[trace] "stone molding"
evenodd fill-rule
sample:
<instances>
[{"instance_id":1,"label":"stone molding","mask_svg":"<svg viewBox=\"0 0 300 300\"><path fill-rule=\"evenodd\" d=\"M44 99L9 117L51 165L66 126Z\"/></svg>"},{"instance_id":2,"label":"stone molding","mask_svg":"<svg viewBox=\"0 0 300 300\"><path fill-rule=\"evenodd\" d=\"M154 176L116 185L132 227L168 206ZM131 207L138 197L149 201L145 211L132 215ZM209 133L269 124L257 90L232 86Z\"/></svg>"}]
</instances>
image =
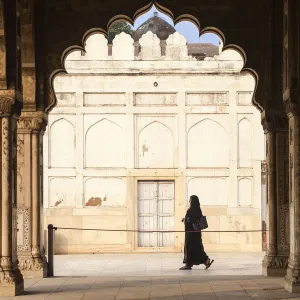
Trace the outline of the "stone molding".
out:
<instances>
[{"instance_id":1,"label":"stone molding","mask_svg":"<svg viewBox=\"0 0 300 300\"><path fill-rule=\"evenodd\" d=\"M13 105L15 101L14 97L2 96L0 94L0 116L5 115L11 115L13 112Z\"/></svg>"},{"instance_id":2,"label":"stone molding","mask_svg":"<svg viewBox=\"0 0 300 300\"><path fill-rule=\"evenodd\" d=\"M23 112L17 121L17 128L19 132L19 130L32 131L45 131L47 123L47 119L45 114L43 113L31 113Z\"/></svg>"},{"instance_id":3,"label":"stone molding","mask_svg":"<svg viewBox=\"0 0 300 300\"><path fill-rule=\"evenodd\" d=\"M278 131L283 131L288 130L288 120L287 116L283 115L285 116L264 116L261 123L262 123L263 127L265 133L269 132Z\"/></svg>"},{"instance_id":4,"label":"stone molding","mask_svg":"<svg viewBox=\"0 0 300 300\"><path fill-rule=\"evenodd\" d=\"M39 271L44 269L46 264L46 261L42 257L36 258L28 256L23 256L25 257L19 257L19 268L22 272L22 270L26 270Z\"/></svg>"},{"instance_id":5,"label":"stone molding","mask_svg":"<svg viewBox=\"0 0 300 300\"><path fill-rule=\"evenodd\" d=\"M12 261L10 257L1 257L1 261L0 280L0 284L5 285L14 285L18 280L18 279L22 277L19 270L17 269L15 264L12 264Z\"/></svg>"},{"instance_id":6,"label":"stone molding","mask_svg":"<svg viewBox=\"0 0 300 300\"><path fill-rule=\"evenodd\" d=\"M292 268L289 266L287 270L286 276L285 277L285 281L290 284L293 285L298 285L300 288L300 269L296 268Z\"/></svg>"},{"instance_id":7,"label":"stone molding","mask_svg":"<svg viewBox=\"0 0 300 300\"><path fill-rule=\"evenodd\" d=\"M42 130L44 121L40 119L38 119L22 118L22 117L18 119L17 123L18 129L33 130Z\"/></svg>"},{"instance_id":8,"label":"stone molding","mask_svg":"<svg viewBox=\"0 0 300 300\"><path fill-rule=\"evenodd\" d=\"M14 276L13 276L10 274L4 273L2 270L0 273L0 283L3 285L14 285L16 281Z\"/></svg>"},{"instance_id":9,"label":"stone molding","mask_svg":"<svg viewBox=\"0 0 300 300\"><path fill-rule=\"evenodd\" d=\"M3 256L5 257L1 257L0 263L2 268L10 268L12 264L11 259L11 257L7 257Z\"/></svg>"},{"instance_id":10,"label":"stone molding","mask_svg":"<svg viewBox=\"0 0 300 300\"><path fill-rule=\"evenodd\" d=\"M0 90L0 117L14 114L16 115L20 115L21 110L22 106L22 96L19 91L12 89L10 90Z\"/></svg>"},{"instance_id":11,"label":"stone molding","mask_svg":"<svg viewBox=\"0 0 300 300\"><path fill-rule=\"evenodd\" d=\"M284 102L286 113L289 117L294 116L300 116L300 103L298 101L294 101L290 98L284 101Z\"/></svg>"},{"instance_id":12,"label":"stone molding","mask_svg":"<svg viewBox=\"0 0 300 300\"><path fill-rule=\"evenodd\" d=\"M263 266L267 268L284 269L286 269L288 266L289 260L289 256L277 256L268 255L267 257L266 255L263 261Z\"/></svg>"}]
</instances>

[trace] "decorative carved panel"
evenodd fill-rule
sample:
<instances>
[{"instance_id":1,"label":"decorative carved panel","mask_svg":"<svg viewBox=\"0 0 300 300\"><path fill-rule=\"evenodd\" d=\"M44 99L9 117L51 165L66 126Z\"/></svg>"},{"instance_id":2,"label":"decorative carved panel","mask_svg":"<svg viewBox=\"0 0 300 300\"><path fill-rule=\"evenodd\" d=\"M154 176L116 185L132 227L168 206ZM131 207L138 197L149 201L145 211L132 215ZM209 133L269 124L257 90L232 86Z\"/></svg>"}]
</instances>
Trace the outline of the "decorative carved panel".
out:
<instances>
[{"instance_id":1,"label":"decorative carved panel","mask_svg":"<svg viewBox=\"0 0 300 300\"><path fill-rule=\"evenodd\" d=\"M134 105L175 105L177 100L176 99L177 96L176 93L136 93L134 96Z\"/></svg>"},{"instance_id":2,"label":"decorative carved panel","mask_svg":"<svg viewBox=\"0 0 300 300\"><path fill-rule=\"evenodd\" d=\"M199 93L188 93L186 96L186 105L228 105L228 93L226 92L201 92Z\"/></svg>"},{"instance_id":3,"label":"decorative carved panel","mask_svg":"<svg viewBox=\"0 0 300 300\"><path fill-rule=\"evenodd\" d=\"M17 250L20 251L31 251L30 234L30 209L28 208L17 208Z\"/></svg>"}]
</instances>

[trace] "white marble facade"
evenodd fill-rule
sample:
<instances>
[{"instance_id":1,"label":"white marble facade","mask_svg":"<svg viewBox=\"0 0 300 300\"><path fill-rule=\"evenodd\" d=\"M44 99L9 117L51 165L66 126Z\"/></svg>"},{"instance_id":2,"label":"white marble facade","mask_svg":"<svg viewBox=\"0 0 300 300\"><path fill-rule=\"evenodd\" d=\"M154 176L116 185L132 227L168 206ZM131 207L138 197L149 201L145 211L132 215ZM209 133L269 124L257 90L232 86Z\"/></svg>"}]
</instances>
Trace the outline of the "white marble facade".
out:
<instances>
[{"instance_id":1,"label":"white marble facade","mask_svg":"<svg viewBox=\"0 0 300 300\"><path fill-rule=\"evenodd\" d=\"M204 214L208 216L209 230L248 230L261 228L261 162L264 158L264 136L260 120L260 113L251 103L256 82L252 74L242 71L245 62L236 50L226 49L217 56L200 61L188 56L185 38L176 32L166 40L166 56L161 56L160 41L151 31L140 38L141 51L138 56L134 57L134 47L132 38L123 32L113 40L112 56L108 55L107 39L101 34L91 35L86 42L86 52L84 56L80 51L71 52L64 63L68 74L56 76L54 85L58 103L49 115L49 125L44 136L44 223L62 227L118 229L158 228L153 225L140 224L139 185L139 181L160 182L174 182L174 204L160 215L169 214L167 228L177 230L184 230L181 220L187 207L189 195L194 194L199 196ZM167 247L156 244L140 244L138 233L58 230L56 234L56 253L77 253L119 251L181 251L184 237L182 233L175 233ZM206 251L261 251L261 233L217 233L203 233ZM155 212L151 211L150 224Z\"/></svg>"}]
</instances>

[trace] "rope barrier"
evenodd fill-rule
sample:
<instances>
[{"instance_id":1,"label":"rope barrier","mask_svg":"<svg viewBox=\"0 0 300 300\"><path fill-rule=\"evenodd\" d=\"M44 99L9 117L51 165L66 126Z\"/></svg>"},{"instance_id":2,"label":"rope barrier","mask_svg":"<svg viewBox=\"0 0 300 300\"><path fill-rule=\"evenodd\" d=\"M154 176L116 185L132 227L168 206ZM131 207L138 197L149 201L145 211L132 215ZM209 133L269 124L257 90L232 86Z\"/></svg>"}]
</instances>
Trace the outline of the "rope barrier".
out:
<instances>
[{"instance_id":1,"label":"rope barrier","mask_svg":"<svg viewBox=\"0 0 300 300\"><path fill-rule=\"evenodd\" d=\"M200 231L181 231L171 230L167 231L151 230L129 230L123 229L125 230L119 229L105 229L85 228L57 227L53 227L54 230L73 230L92 231L112 232L128 232L147 233L189 233L198 232ZM267 230L250 230L232 231L228 230L222 231L208 230L204 230L200 232L206 233L238 233L263 232L267 232Z\"/></svg>"},{"instance_id":2,"label":"rope barrier","mask_svg":"<svg viewBox=\"0 0 300 300\"><path fill-rule=\"evenodd\" d=\"M57 227L52 225L54 224L49 224L48 227L48 268L47 274L49 278L50 277L54 276L54 239L56 230L70 230L89 231L112 232L126 232L149 233L194 233L199 231L170 230L166 231L154 230L140 230L118 229L105 229L85 228L63 227ZM206 233L235 233L258 232L267 232L268 230L261 229L259 230L243 230L239 231L235 230L234 231L226 230L222 231L212 230L205 230L201 232Z\"/></svg>"}]
</instances>

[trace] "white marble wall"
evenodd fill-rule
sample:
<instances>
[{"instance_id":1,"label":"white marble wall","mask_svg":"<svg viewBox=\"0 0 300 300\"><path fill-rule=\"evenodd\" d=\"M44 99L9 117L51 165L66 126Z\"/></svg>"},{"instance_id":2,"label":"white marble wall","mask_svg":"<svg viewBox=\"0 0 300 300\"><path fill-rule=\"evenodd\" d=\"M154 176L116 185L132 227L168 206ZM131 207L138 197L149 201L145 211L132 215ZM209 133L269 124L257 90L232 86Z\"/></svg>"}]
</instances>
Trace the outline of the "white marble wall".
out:
<instances>
[{"instance_id":1,"label":"white marble wall","mask_svg":"<svg viewBox=\"0 0 300 300\"><path fill-rule=\"evenodd\" d=\"M49 125L44 137L45 181L45 223L52 223L58 226L73 226L83 228L137 229L137 182L141 179L156 180L175 180L175 230L183 230L181 220L188 203L188 196L195 193L199 196L204 212L208 217L210 230L240 230L261 228L261 162L264 158L264 136L260 121L260 114L251 103L256 82L251 74L242 72L243 60L238 52L228 49L218 56L199 61L187 56L185 38L176 33L168 38L166 56L162 56L156 36L149 32L140 39L141 51L138 58L133 56L133 41L128 35L122 34L116 37L113 43L112 56L108 56L106 39L101 35L91 36L86 42L86 55L82 57L80 51L71 52L65 63L68 74L57 76L54 85L58 103L49 116ZM84 232L59 231L56 250L61 253L107 251L139 251L134 233ZM257 251L261 249L261 235L256 233L210 233L205 233L204 238L207 250L226 251ZM173 250L181 250L183 235L178 233Z\"/></svg>"}]
</instances>

